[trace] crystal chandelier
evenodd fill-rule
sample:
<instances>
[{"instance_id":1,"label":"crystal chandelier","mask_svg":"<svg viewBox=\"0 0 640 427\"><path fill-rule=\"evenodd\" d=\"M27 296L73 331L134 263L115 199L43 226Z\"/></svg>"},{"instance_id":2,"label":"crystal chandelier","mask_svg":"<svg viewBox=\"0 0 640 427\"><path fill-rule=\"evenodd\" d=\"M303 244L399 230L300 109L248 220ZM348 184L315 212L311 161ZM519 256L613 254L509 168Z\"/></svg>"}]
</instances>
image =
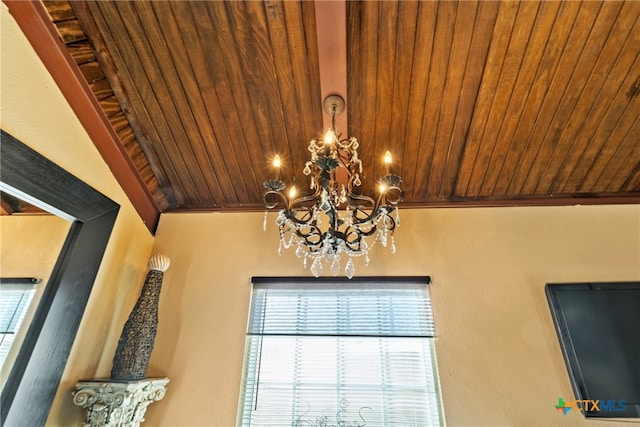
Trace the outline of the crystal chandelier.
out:
<instances>
[{"instance_id":1,"label":"crystal chandelier","mask_svg":"<svg viewBox=\"0 0 640 427\"><path fill-rule=\"evenodd\" d=\"M376 198L356 193L356 188L361 186L362 163L358 156L359 143L355 137L342 140L335 130L335 116L344 111L344 99L338 95L329 95L323 103L325 111L331 116L332 124L323 139L312 139L307 147L312 157L305 165L303 173L310 178L310 194L298 196L298 191L293 184L288 188L280 178L281 159L277 154L273 160L273 166L278 172L277 178L264 181L263 203L267 209L281 207L276 222L279 229L280 241L278 252L294 247L297 256L303 258L305 269L311 263L311 272L317 277L322 273L324 263L328 264L333 275L338 275L342 269L341 260L343 256L347 259L344 270L347 277L351 279L356 272L352 257L365 256L365 265L369 264L369 251L379 241L385 247L390 246L390 252L395 253L393 234L399 223L397 204L403 200L402 177L390 173L391 155L387 150L384 159L387 174L379 179ZM340 179L339 167L346 170L346 178Z\"/></svg>"}]
</instances>

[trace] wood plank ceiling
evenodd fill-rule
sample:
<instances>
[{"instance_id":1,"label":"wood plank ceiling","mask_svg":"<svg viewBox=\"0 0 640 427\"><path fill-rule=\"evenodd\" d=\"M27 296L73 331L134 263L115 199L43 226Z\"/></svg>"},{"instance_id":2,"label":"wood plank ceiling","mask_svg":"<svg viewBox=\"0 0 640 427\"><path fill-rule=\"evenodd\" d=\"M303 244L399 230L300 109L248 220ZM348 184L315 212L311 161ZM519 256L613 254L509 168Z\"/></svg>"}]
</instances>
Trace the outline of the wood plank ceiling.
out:
<instances>
[{"instance_id":1,"label":"wood plank ceiling","mask_svg":"<svg viewBox=\"0 0 640 427\"><path fill-rule=\"evenodd\" d=\"M388 149L394 154L393 172L402 175L405 192L404 207L640 202L640 1L352 1L335 3L345 8L346 26L317 24L314 2L300 1L228 2L214 1L137 1L45 2L51 20L102 106L159 210L261 210L262 181L270 177L269 159L278 152L287 166L284 177L301 182L307 143L324 129L320 69L327 55L318 53L318 42L342 32L346 40L347 129L336 130L358 138L365 171L363 192L373 192L374 178L383 174L382 155Z\"/></svg>"}]
</instances>

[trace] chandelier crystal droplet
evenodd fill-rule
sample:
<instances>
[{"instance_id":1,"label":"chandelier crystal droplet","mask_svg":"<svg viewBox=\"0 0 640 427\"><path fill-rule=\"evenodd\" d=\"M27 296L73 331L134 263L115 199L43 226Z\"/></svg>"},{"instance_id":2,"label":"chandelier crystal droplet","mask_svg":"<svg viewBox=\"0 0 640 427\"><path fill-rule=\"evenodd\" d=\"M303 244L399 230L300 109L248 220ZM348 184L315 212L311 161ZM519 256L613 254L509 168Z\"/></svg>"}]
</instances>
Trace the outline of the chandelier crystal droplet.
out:
<instances>
[{"instance_id":1,"label":"chandelier crystal droplet","mask_svg":"<svg viewBox=\"0 0 640 427\"><path fill-rule=\"evenodd\" d=\"M278 252L295 246L295 255L303 258L303 266L307 267L307 257L311 260L311 273L317 277L323 272L323 262L327 263L334 277L341 272L341 255L346 255L347 260L344 270L346 276L351 279L355 273L353 257L365 256L365 265L369 265L369 252L379 240L385 248L390 241L390 252L395 253L394 232L399 223L398 203L402 202L404 194L401 177L390 173L392 155L388 150L383 157L387 174L379 179L377 196L372 197L361 194L356 188L362 185L361 178L363 167L357 151L359 144L355 137L341 139L335 130L335 116L344 110L344 101L339 95L331 95L324 101L325 111L332 117L332 126L323 139L311 139L308 148L312 158L304 164L303 172L310 180L310 194L304 195L292 185L288 187L280 178L279 168L283 162L279 155L274 157L273 166L278 172L275 179L269 179L264 182L263 203L267 209L280 208L276 221L280 237ZM339 168L346 170L346 175L338 172Z\"/></svg>"}]
</instances>

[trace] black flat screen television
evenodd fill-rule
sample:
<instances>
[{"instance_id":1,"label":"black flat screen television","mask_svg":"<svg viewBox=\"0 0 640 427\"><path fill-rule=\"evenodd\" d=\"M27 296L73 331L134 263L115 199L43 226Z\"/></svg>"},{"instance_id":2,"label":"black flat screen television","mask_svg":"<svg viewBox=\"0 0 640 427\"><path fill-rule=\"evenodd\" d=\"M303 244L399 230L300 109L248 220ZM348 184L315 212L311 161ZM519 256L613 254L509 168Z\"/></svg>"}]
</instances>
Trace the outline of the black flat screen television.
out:
<instances>
[{"instance_id":1,"label":"black flat screen television","mask_svg":"<svg viewBox=\"0 0 640 427\"><path fill-rule=\"evenodd\" d=\"M587 418L640 418L640 282L619 282L615 283L593 283L547 284L546 294L575 397L574 401L590 401L576 404L573 409L580 409ZM573 405L567 397L557 403L560 407Z\"/></svg>"}]
</instances>

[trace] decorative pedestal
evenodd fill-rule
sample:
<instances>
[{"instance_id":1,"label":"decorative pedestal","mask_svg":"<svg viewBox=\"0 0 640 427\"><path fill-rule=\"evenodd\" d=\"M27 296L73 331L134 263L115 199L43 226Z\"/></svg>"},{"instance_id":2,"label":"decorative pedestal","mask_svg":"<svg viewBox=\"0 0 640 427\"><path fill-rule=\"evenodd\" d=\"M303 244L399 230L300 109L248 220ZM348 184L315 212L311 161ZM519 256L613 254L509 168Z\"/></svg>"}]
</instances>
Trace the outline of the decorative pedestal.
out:
<instances>
[{"instance_id":1,"label":"decorative pedestal","mask_svg":"<svg viewBox=\"0 0 640 427\"><path fill-rule=\"evenodd\" d=\"M133 381L111 382L107 380L91 380L79 381L73 394L73 403L86 409L87 416L83 426L88 427L106 426L111 427L138 427L144 420L144 415L148 406L155 401L161 400L165 394L165 386L169 382L169 378L160 378L156 379L146 379Z\"/></svg>"}]
</instances>

